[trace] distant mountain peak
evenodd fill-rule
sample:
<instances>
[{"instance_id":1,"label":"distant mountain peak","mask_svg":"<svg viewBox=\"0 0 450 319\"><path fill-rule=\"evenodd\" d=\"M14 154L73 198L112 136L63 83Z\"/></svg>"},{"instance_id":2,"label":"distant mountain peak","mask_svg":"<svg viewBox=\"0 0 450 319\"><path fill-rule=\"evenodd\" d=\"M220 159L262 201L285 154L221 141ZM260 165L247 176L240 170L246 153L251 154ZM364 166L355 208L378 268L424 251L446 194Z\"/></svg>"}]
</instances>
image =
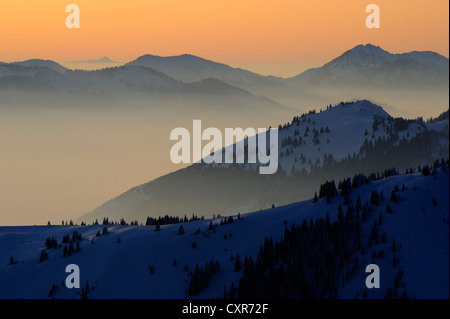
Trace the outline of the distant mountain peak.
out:
<instances>
[{"instance_id":1,"label":"distant mountain peak","mask_svg":"<svg viewBox=\"0 0 450 319\"><path fill-rule=\"evenodd\" d=\"M362 44L358 45L351 49L352 50L358 49L375 50L380 50L385 52L387 52L380 47L381 46L374 45L370 43L368 43L364 45Z\"/></svg>"},{"instance_id":2,"label":"distant mountain peak","mask_svg":"<svg viewBox=\"0 0 450 319\"><path fill-rule=\"evenodd\" d=\"M139 57L125 65L138 65L144 67L153 69L163 73L177 80L188 83L198 82L208 78L215 78L224 82L230 85L240 87L246 90L250 87L249 83L259 83L265 79L263 76L249 71L234 68L228 65L210 60L190 54L184 54L164 57L148 54Z\"/></svg>"},{"instance_id":3,"label":"distant mountain peak","mask_svg":"<svg viewBox=\"0 0 450 319\"><path fill-rule=\"evenodd\" d=\"M362 44L358 45L347 51L340 56L336 58L330 62L324 65L324 67L330 67L335 66L341 64L367 64L384 62L392 58L394 55L384 50L380 47L369 43L364 45Z\"/></svg>"},{"instance_id":4,"label":"distant mountain peak","mask_svg":"<svg viewBox=\"0 0 450 319\"><path fill-rule=\"evenodd\" d=\"M103 63L114 63L116 62L107 57L104 57L99 59L96 61Z\"/></svg>"},{"instance_id":5,"label":"distant mountain peak","mask_svg":"<svg viewBox=\"0 0 450 319\"><path fill-rule=\"evenodd\" d=\"M142 55L135 60L128 64L156 63L154 62L165 63L182 62L189 63L196 62L222 65L222 64L202 58L198 56L186 53L185 54L170 56L161 56L149 54ZM146 64L142 66L147 66Z\"/></svg>"},{"instance_id":6,"label":"distant mountain peak","mask_svg":"<svg viewBox=\"0 0 450 319\"><path fill-rule=\"evenodd\" d=\"M70 63L120 63L112 60L106 56L99 59L82 60L78 61L73 61Z\"/></svg>"},{"instance_id":7,"label":"distant mountain peak","mask_svg":"<svg viewBox=\"0 0 450 319\"><path fill-rule=\"evenodd\" d=\"M64 73L67 69L58 63L51 60L37 59L30 59L28 60L10 63L12 64L19 65L25 67L46 67L60 73Z\"/></svg>"},{"instance_id":8,"label":"distant mountain peak","mask_svg":"<svg viewBox=\"0 0 450 319\"><path fill-rule=\"evenodd\" d=\"M391 53L378 46L368 43L364 45L362 44L356 46L349 50L348 50L341 55L330 62L324 65L324 67L331 67L342 63L345 64L375 64L385 62L392 62L401 59L407 59L418 62L422 64L437 63L448 65L448 59L437 53L432 51L415 51L397 54Z\"/></svg>"},{"instance_id":9,"label":"distant mountain peak","mask_svg":"<svg viewBox=\"0 0 450 319\"><path fill-rule=\"evenodd\" d=\"M383 49L379 46L374 45L369 43L368 43L364 45L361 45L363 44L358 45L351 49L346 52L352 53L367 54L374 55L387 56L391 56L393 55L389 52Z\"/></svg>"},{"instance_id":10,"label":"distant mountain peak","mask_svg":"<svg viewBox=\"0 0 450 319\"><path fill-rule=\"evenodd\" d=\"M340 88L344 87L376 89L391 89L395 88L408 89L438 87L442 89L448 89L448 79L449 59L437 53L429 51L417 51L401 53L390 53L379 46L368 43L355 46L321 67L307 70L292 79L304 87L328 87Z\"/></svg>"}]
</instances>

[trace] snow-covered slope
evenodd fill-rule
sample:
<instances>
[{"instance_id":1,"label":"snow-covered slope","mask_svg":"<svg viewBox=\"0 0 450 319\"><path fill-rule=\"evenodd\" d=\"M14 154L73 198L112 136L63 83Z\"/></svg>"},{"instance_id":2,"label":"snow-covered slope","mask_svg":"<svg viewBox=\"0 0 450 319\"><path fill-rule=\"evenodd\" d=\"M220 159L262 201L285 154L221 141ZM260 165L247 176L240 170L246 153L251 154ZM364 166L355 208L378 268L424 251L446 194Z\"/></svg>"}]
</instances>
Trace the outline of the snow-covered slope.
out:
<instances>
[{"instance_id":1,"label":"snow-covered slope","mask_svg":"<svg viewBox=\"0 0 450 319\"><path fill-rule=\"evenodd\" d=\"M279 134L280 141L289 137L297 138L302 137L303 144L296 147L292 145L287 145L283 147L280 142L280 152L284 154L280 161L283 169L287 174L291 174L293 166L295 170L305 169L309 170L311 166L319 164L317 161L323 162L324 154L332 155L334 159L338 161L354 153L358 153L366 138L368 137L374 140L388 136L387 129L378 129L375 131L372 127L375 119L380 119L389 120L393 118L380 107L367 100L363 100L346 105L340 104L325 111L307 116L287 128L282 130ZM306 157L305 163L302 164L299 160L302 155ZM314 139L315 131L318 131L318 139ZM372 134L365 136L366 131ZM289 151L289 155L286 155L288 149L293 151ZM295 133L296 129L298 133L296 137Z\"/></svg>"},{"instance_id":2,"label":"snow-covered slope","mask_svg":"<svg viewBox=\"0 0 450 319\"><path fill-rule=\"evenodd\" d=\"M105 226L50 226L0 227L0 298L48 298L52 285L58 285L52 296L56 298L80 298L81 289L67 289L64 284L67 275L64 268L69 264L77 264L80 268L82 288L89 282L88 298L186 298L190 278L189 273L194 270L196 264L202 266L211 259L220 262L220 271L212 277L208 288L202 290L197 297L206 298L221 296L225 286L229 289L233 281L236 286L244 270L236 272L230 256L252 256L254 261L265 236L271 236L275 242L282 237L286 227L329 215L332 221L336 219L339 204L345 207L343 197L339 196L328 203L324 198L315 203L311 200L243 215L232 223L219 226L209 229L210 222L219 224L220 218L183 223L184 234L178 234L180 224L162 226L158 233L153 226L108 226L109 233L98 238L95 234ZM365 253L358 252L359 265L354 277L338 288L338 298L362 297L365 285L365 266L373 262L379 265L381 273L381 288L368 291L368 298L383 298L388 288L392 287L399 270L403 271L402 282L411 298L449 298L449 197L448 168L434 176L425 176L421 174L397 175L361 186L353 190L351 197L354 203L359 195L363 204L370 201L372 191L384 192L384 199L378 206L372 205L370 216L361 229ZM62 248L48 249L48 259L39 264L39 257L47 237L54 237L59 244L65 234L71 235L74 230L82 233L81 251L64 258ZM378 227L379 234L385 233L386 241L368 246L367 240L373 223L377 220L381 212L384 220ZM394 239L398 248L395 253L398 263L393 268L391 246ZM398 202L391 201L389 194L398 185ZM372 257L381 251L384 250L384 258ZM392 214L385 213L388 203L392 208ZM11 255L17 263L8 266ZM148 267L153 265L155 271L152 275Z\"/></svg>"}]
</instances>

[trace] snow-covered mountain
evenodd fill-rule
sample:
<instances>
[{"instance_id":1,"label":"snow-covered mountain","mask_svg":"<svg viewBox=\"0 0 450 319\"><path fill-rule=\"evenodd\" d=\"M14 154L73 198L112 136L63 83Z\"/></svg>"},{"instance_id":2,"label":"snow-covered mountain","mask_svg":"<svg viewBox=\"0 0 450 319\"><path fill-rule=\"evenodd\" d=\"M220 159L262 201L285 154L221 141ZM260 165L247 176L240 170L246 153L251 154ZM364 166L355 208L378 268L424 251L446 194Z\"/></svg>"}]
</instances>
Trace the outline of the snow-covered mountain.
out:
<instances>
[{"instance_id":1,"label":"snow-covered mountain","mask_svg":"<svg viewBox=\"0 0 450 319\"><path fill-rule=\"evenodd\" d=\"M385 88L385 89L422 87L444 88L448 88L449 66L449 59L434 52L421 52L415 51L407 53L397 54L390 53L377 46L370 44L359 45L347 51L340 56L319 68L310 69L297 76L289 79L301 86L348 87Z\"/></svg>"},{"instance_id":2,"label":"snow-covered mountain","mask_svg":"<svg viewBox=\"0 0 450 319\"><path fill-rule=\"evenodd\" d=\"M220 218L187 222L180 224L162 225L159 232L155 226L120 226L116 225L0 227L0 298L144 298L205 298L224 297L224 292L240 298L251 289L259 287L258 296L278 296L277 287L291 287L282 291L282 298L314 297L319 298L449 298L449 181L448 168L446 164L430 175L419 173L394 176L353 186L349 196L338 195L329 200L322 198L315 202L311 199L288 205L233 217L233 221ZM380 288L365 289L366 269L367 264L378 264L380 271ZM69 264L79 265L81 288L68 289L64 284L68 274L64 271ZM295 247L302 240L306 240L320 228L320 233L299 250ZM265 275L257 275L255 283L251 277L256 265L266 270ZM297 255L314 249L314 258L294 259ZM340 236L348 238L344 243L333 238L334 229L340 229ZM303 277L297 272L288 272L298 266L308 273ZM303 229L302 236L295 236L294 224ZM206 269L209 261L213 260L214 267ZM286 243L290 246L288 254L284 251ZM200 275L205 276L202 282L197 281ZM105 226L109 233L101 235ZM72 244L73 249L64 250ZM275 278L280 279L274 287Z\"/></svg>"},{"instance_id":3,"label":"snow-covered mountain","mask_svg":"<svg viewBox=\"0 0 450 319\"><path fill-rule=\"evenodd\" d=\"M78 221L92 222L96 219L101 220L106 217L116 220L121 218L144 221L147 216L155 216L167 214L180 216L194 213L210 217L214 214L229 214L266 208L274 204L278 205L290 203L303 198L308 198L324 179L341 178L361 172L367 173L393 166L400 170L442 157L447 159L449 142L448 133L448 115L439 121L427 123L417 120L394 119L380 107L366 100L342 103L320 112L310 112L294 118L291 122L279 126L278 138L279 166L278 171L272 175L259 175L257 164L195 164L136 187L110 200L86 215L80 217Z\"/></svg>"},{"instance_id":4,"label":"snow-covered mountain","mask_svg":"<svg viewBox=\"0 0 450 319\"><path fill-rule=\"evenodd\" d=\"M64 73L68 70L67 69L58 63L50 60L32 59L28 60L19 62L14 62L10 64L17 65L19 65L24 67L39 68L48 68L58 72L59 73Z\"/></svg>"}]
</instances>

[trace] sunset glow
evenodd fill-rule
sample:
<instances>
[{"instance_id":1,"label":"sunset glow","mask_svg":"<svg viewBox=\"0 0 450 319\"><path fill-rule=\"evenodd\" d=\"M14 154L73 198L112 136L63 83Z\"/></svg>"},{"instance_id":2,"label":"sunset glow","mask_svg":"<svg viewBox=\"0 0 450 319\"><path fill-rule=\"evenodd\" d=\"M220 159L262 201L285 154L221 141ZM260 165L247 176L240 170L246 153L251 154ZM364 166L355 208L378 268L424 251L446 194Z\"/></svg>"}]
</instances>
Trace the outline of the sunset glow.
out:
<instances>
[{"instance_id":1,"label":"sunset glow","mask_svg":"<svg viewBox=\"0 0 450 319\"><path fill-rule=\"evenodd\" d=\"M25 1L3 0L0 4L0 61L8 62L36 58L50 59L60 62L98 58L106 56L116 61L128 62L144 54L150 54L166 56L188 53L237 66L252 68L263 73L277 73L276 64L280 65L280 75L289 73L289 65L298 70L291 70L292 75L309 66L318 66L358 44L372 43L394 53L416 50L433 50L445 56L449 54L448 30L449 2L445 0L421 1L394 1L378 0L374 2L380 7L381 29L367 29L364 22L367 15L365 8L370 2L355 0L340 1L338 7L335 0L282 0L278 1L232 0L151 0L132 0L124 2L100 0L95 1L77 0L73 2L56 0ZM80 7L81 29L67 29L65 25L66 14L65 7L72 2Z\"/></svg>"}]
</instances>

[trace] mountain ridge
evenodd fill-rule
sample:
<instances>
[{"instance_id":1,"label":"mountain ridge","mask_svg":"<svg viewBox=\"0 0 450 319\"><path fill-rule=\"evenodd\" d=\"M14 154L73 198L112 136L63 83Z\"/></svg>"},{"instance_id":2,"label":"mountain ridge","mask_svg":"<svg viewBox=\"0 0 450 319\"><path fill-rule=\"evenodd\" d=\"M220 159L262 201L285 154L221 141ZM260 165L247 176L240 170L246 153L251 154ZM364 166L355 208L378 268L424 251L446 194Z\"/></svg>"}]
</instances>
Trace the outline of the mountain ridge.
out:
<instances>
[{"instance_id":1,"label":"mountain ridge","mask_svg":"<svg viewBox=\"0 0 450 319\"><path fill-rule=\"evenodd\" d=\"M219 164L213 163L209 165L195 164L163 176L132 188L77 219L80 222L108 217L118 219L122 217L142 220L149 216L164 214L181 215L193 213L204 214L209 217L213 214L227 213L264 208L271 205L271 199L284 198L275 204L286 204L304 196L310 195L308 191L321 178L332 178L322 171L326 166L328 170L356 171L359 164L353 168L343 168L351 163L369 161L393 163L400 160L396 155L391 160L388 155L383 162L377 153L372 154L374 145L380 145L380 152L384 152L385 143L394 150L399 147L407 147L408 143L423 143L415 140L428 139L435 135L448 134L448 127L439 122L435 123L424 123L411 120L395 119L380 107L368 101L363 100L349 103L341 103L318 113L314 112L300 117L295 117L292 122L279 126L278 171L272 176L259 177L257 164ZM445 157L443 151L448 145L448 141L438 139L432 149L425 155L431 158ZM287 191L283 194L281 189L274 191L278 184L278 179L288 179L298 188L297 195L291 191ZM234 178L239 178L240 186L233 190L232 186ZM271 196L260 196L259 192L270 192ZM173 196L178 198L179 205L169 199ZM206 198L214 198L213 203L207 204ZM340 162L348 163L338 169ZM240 188L255 191L239 191ZM313 178L309 174L318 176ZM202 197L204 204L200 203Z\"/></svg>"},{"instance_id":2,"label":"mountain ridge","mask_svg":"<svg viewBox=\"0 0 450 319\"><path fill-rule=\"evenodd\" d=\"M106 57L104 57L97 59L81 60L73 61L68 62L70 63L119 63L121 62L114 61L109 58L105 56Z\"/></svg>"},{"instance_id":3,"label":"mountain ridge","mask_svg":"<svg viewBox=\"0 0 450 319\"><path fill-rule=\"evenodd\" d=\"M448 58L431 51L416 51L392 54L375 45L367 44L356 46L330 61L319 67L309 69L294 77L285 78L263 75L240 68L234 68L225 64L209 60L190 54L165 57L147 54L121 66L88 71L75 71L62 69L53 65L47 65L60 73L56 75L46 72L47 68L24 67L18 70L13 64L0 64L0 88L14 89L20 91L34 89L48 89L65 92L75 92L112 97L122 94L131 94L137 97L143 93L157 95L162 92L153 91L160 86L160 79L151 76L145 78L138 74L132 77L122 78L121 74L126 70L138 66L158 72L179 82L176 87L209 79L215 79L250 93L254 96L265 98L278 104L293 109L306 110L312 105L323 105L354 98L364 98L379 101L384 105L394 105L399 114L404 116L406 111L412 116L418 116L420 107L425 101L434 104L441 104L448 100L449 68ZM97 74L107 74L110 76L98 78ZM9 103L14 102L16 96L10 96ZM96 85L89 84L96 81Z\"/></svg>"},{"instance_id":4,"label":"mountain ridge","mask_svg":"<svg viewBox=\"0 0 450 319\"><path fill-rule=\"evenodd\" d=\"M364 45L360 44L344 52L344 53L319 67L314 67L309 69L294 76L285 78L273 76L266 76L241 68L235 68L223 63L210 60L188 53L179 55L169 56L161 56L149 54L145 54L123 65L138 65L153 69L169 75L173 72L169 70L163 71L165 67L172 64L185 69L190 64L190 69L200 65L202 66L206 65L218 69L241 72L249 77L272 79L295 79L314 70L331 67L346 62L358 63L369 62L373 63L382 62L404 58L411 58L419 62L419 56L423 61L430 60L434 60L440 63L447 62L447 65L449 59L434 51L413 51L402 53L391 53L378 46L368 43ZM61 69L67 69L57 62L51 60L33 59L23 61L7 63L1 62L3 64L14 64L26 66L45 66L50 67L54 65ZM70 63L105 62L118 63L106 57L98 59L94 59L83 61L73 61ZM193 77L184 82L192 82L215 76L202 76L197 74L197 78Z\"/></svg>"},{"instance_id":5,"label":"mountain ridge","mask_svg":"<svg viewBox=\"0 0 450 319\"><path fill-rule=\"evenodd\" d=\"M57 62L51 60L35 59L24 60L26 61L13 62L9 64L15 65L19 65L25 67L44 67L58 72L59 73L64 73L68 70L66 68Z\"/></svg>"}]
</instances>

